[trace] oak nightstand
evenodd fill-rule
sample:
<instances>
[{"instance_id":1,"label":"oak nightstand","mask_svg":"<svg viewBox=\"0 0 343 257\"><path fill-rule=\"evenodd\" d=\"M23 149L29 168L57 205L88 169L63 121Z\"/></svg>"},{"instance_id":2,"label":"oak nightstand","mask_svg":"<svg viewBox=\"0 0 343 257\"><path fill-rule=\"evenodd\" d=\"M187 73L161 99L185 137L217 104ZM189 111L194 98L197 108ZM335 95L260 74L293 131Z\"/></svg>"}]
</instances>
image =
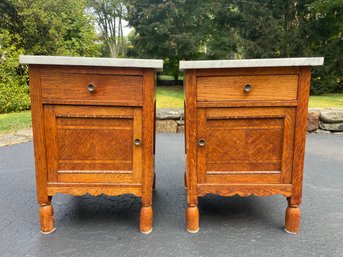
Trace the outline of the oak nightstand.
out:
<instances>
[{"instance_id":1,"label":"oak nightstand","mask_svg":"<svg viewBox=\"0 0 343 257\"><path fill-rule=\"evenodd\" d=\"M154 164L155 74L155 70L161 70L163 66L163 60L148 60L74 57L30 56L20 56L20 63L29 65L29 72L36 174L37 184L37 194L40 210L41 232L50 233L55 229L51 199L56 193L63 193L78 196L86 194L96 195L105 194L111 196L126 194L132 194L138 197L142 197L142 207L140 213L140 231L148 234L152 229L152 195L154 176Z\"/></svg>"},{"instance_id":2,"label":"oak nightstand","mask_svg":"<svg viewBox=\"0 0 343 257\"><path fill-rule=\"evenodd\" d=\"M288 233L298 233L300 221L300 213L299 206L301 202L307 115L307 111L310 83L310 66L323 64L323 58L286 58L284 59L264 59L209 61L180 61L180 69L185 71L185 77L186 147L186 169L185 178L188 196L187 221L187 228L189 232L197 232L199 228L199 221L198 198L208 194L227 196L237 195L244 196L265 196L280 194L288 198L285 229Z\"/></svg>"}]
</instances>

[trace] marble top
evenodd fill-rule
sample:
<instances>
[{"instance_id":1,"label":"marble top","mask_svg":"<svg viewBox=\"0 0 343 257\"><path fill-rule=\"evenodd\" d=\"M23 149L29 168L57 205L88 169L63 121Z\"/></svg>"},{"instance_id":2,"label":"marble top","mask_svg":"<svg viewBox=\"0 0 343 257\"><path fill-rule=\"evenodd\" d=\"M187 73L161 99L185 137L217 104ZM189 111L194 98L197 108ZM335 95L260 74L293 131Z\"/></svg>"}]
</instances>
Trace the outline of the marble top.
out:
<instances>
[{"instance_id":1,"label":"marble top","mask_svg":"<svg viewBox=\"0 0 343 257\"><path fill-rule=\"evenodd\" d=\"M19 58L20 63L24 64L47 65L61 65L84 66L96 66L119 67L146 68L151 68L160 71L163 69L163 60L153 59L135 59L113 58L104 58L82 57L56 56L46 56L20 55Z\"/></svg>"},{"instance_id":2,"label":"marble top","mask_svg":"<svg viewBox=\"0 0 343 257\"><path fill-rule=\"evenodd\" d=\"M180 70L193 69L199 69L222 68L239 68L262 67L269 67L302 66L316 66L323 65L324 61L324 57L308 57L304 58L282 58L260 59L248 59L226 60L212 60L190 61L180 61Z\"/></svg>"}]
</instances>

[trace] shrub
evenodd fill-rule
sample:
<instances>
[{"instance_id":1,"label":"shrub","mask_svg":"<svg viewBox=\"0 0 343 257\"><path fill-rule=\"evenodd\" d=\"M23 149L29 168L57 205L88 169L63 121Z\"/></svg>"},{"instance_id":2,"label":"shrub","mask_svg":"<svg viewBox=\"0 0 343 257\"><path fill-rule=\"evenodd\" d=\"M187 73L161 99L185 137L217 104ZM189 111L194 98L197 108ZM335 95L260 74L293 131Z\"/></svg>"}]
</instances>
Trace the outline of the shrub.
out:
<instances>
[{"instance_id":1,"label":"shrub","mask_svg":"<svg viewBox=\"0 0 343 257\"><path fill-rule=\"evenodd\" d=\"M0 113L3 113L19 111L30 109L29 86L27 85L27 81L28 77L26 68L19 65L19 55L25 52L21 49L17 49L15 42L17 42L21 39L12 35L6 30L0 30Z\"/></svg>"}]
</instances>

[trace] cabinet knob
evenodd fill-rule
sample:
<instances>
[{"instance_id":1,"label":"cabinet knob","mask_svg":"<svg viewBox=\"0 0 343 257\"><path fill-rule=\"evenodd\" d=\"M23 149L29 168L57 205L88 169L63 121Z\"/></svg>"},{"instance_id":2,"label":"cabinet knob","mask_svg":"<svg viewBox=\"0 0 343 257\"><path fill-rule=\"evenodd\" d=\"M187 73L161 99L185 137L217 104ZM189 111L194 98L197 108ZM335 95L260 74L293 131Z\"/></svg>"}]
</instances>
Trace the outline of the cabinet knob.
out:
<instances>
[{"instance_id":1,"label":"cabinet knob","mask_svg":"<svg viewBox=\"0 0 343 257\"><path fill-rule=\"evenodd\" d=\"M89 92L92 93L95 91L95 85L92 83L87 86Z\"/></svg>"},{"instance_id":2,"label":"cabinet knob","mask_svg":"<svg viewBox=\"0 0 343 257\"><path fill-rule=\"evenodd\" d=\"M248 84L244 85L244 92L249 93L252 89L253 88L252 85Z\"/></svg>"},{"instance_id":3,"label":"cabinet knob","mask_svg":"<svg viewBox=\"0 0 343 257\"><path fill-rule=\"evenodd\" d=\"M134 143L136 146L140 146L142 143L140 139L136 139L135 138Z\"/></svg>"},{"instance_id":4,"label":"cabinet knob","mask_svg":"<svg viewBox=\"0 0 343 257\"><path fill-rule=\"evenodd\" d=\"M205 139L201 138L200 140L199 138L198 144L201 148L202 147L206 145L206 143Z\"/></svg>"}]
</instances>

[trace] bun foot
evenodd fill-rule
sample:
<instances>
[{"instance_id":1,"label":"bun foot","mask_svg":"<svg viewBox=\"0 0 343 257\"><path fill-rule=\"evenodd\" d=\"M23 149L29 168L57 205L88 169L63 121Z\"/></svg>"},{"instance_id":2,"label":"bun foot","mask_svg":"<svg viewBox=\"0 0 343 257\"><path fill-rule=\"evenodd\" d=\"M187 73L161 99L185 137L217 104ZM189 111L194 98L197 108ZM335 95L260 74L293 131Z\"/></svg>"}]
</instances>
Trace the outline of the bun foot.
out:
<instances>
[{"instance_id":1,"label":"bun foot","mask_svg":"<svg viewBox=\"0 0 343 257\"><path fill-rule=\"evenodd\" d=\"M51 205L45 205L40 207L40 215L41 233L44 234L49 234L55 231L53 209Z\"/></svg>"},{"instance_id":2,"label":"bun foot","mask_svg":"<svg viewBox=\"0 0 343 257\"><path fill-rule=\"evenodd\" d=\"M151 206L147 207L142 207L140 211L140 229L141 233L148 234L152 232L152 231L153 211Z\"/></svg>"},{"instance_id":3,"label":"bun foot","mask_svg":"<svg viewBox=\"0 0 343 257\"><path fill-rule=\"evenodd\" d=\"M186 211L186 215L187 231L190 233L197 233L199 230L199 211L197 206L188 206L187 210Z\"/></svg>"},{"instance_id":4,"label":"bun foot","mask_svg":"<svg viewBox=\"0 0 343 257\"><path fill-rule=\"evenodd\" d=\"M286 208L285 226L284 230L288 233L292 234L296 234L299 232L300 226L300 211L299 207L294 207L290 206Z\"/></svg>"}]
</instances>

